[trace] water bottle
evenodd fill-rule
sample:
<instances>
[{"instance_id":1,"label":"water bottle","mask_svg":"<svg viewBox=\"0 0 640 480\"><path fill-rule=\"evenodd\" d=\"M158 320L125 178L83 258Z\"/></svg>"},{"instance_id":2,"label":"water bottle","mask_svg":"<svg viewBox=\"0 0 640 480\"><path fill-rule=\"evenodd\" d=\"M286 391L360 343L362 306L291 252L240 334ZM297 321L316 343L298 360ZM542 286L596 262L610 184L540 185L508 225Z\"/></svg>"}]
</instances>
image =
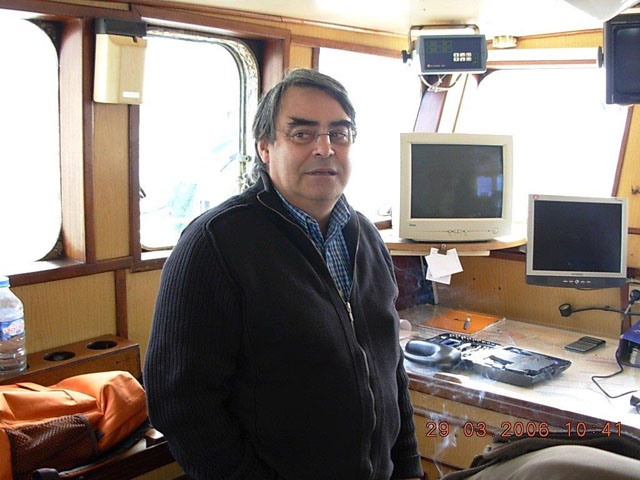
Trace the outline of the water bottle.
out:
<instances>
[{"instance_id":1,"label":"water bottle","mask_svg":"<svg viewBox=\"0 0 640 480\"><path fill-rule=\"evenodd\" d=\"M27 361L25 345L25 335L23 307L22 303L13 293L9 288L9 279L4 276L0 276L0 378L18 374L27 368Z\"/></svg>"}]
</instances>

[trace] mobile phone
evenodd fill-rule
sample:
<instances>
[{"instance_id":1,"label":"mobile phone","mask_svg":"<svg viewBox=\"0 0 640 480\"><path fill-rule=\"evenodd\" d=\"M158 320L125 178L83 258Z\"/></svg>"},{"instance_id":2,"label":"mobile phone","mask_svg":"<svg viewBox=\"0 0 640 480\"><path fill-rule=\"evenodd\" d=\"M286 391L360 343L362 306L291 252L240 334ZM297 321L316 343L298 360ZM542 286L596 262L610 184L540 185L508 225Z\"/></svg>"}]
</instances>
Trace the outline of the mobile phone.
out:
<instances>
[{"instance_id":1,"label":"mobile phone","mask_svg":"<svg viewBox=\"0 0 640 480\"><path fill-rule=\"evenodd\" d=\"M576 352L580 353L584 353L588 352L605 344L606 342L605 340L587 336L584 336L576 341L568 344L563 347L567 350Z\"/></svg>"}]
</instances>

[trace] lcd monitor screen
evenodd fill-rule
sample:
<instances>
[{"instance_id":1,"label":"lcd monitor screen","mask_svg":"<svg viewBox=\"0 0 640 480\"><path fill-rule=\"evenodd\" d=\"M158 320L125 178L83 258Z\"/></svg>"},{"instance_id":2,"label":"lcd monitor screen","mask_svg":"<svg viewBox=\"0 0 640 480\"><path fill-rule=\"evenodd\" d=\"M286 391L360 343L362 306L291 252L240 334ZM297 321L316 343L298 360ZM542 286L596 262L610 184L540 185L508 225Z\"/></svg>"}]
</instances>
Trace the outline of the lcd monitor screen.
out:
<instances>
[{"instance_id":1,"label":"lcd monitor screen","mask_svg":"<svg viewBox=\"0 0 640 480\"><path fill-rule=\"evenodd\" d=\"M619 272L621 265L620 247L621 243L620 225L622 220L622 206L618 204L543 201L536 204L534 236L533 270L542 270L580 272Z\"/></svg>"},{"instance_id":2,"label":"lcd monitor screen","mask_svg":"<svg viewBox=\"0 0 640 480\"><path fill-rule=\"evenodd\" d=\"M412 144L411 149L411 218L498 218L502 217L503 199L503 147L498 145Z\"/></svg>"},{"instance_id":3,"label":"lcd monitor screen","mask_svg":"<svg viewBox=\"0 0 640 480\"><path fill-rule=\"evenodd\" d=\"M586 288L598 288L620 286L626 282L627 200L623 198L563 197L562 196L530 195L529 208L526 279L529 284Z\"/></svg>"}]
</instances>

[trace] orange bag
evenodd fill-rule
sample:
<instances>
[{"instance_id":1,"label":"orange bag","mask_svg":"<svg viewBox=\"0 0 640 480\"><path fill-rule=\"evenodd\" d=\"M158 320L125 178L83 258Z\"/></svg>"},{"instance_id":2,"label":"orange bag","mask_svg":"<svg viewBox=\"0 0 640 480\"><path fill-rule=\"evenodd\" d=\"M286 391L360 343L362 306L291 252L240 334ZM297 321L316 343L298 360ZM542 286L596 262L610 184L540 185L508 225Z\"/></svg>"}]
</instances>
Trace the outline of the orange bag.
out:
<instances>
[{"instance_id":1,"label":"orange bag","mask_svg":"<svg viewBox=\"0 0 640 480\"><path fill-rule=\"evenodd\" d=\"M33 471L39 468L51 468L61 471L70 469L90 462L128 436L145 422L147 415L145 392L137 380L130 373L122 371L109 371L70 377L52 386L45 387L32 383L19 383L12 385L0 386L0 480L17 480L30 479Z\"/></svg>"}]
</instances>

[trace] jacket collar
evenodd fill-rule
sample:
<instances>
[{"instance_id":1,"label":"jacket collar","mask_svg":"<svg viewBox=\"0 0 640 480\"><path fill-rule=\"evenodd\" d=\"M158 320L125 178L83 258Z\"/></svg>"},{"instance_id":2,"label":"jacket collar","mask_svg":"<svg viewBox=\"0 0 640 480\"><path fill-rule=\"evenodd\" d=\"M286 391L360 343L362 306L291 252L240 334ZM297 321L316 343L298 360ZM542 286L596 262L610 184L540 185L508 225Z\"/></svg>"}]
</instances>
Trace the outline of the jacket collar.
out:
<instances>
[{"instance_id":1,"label":"jacket collar","mask_svg":"<svg viewBox=\"0 0 640 480\"><path fill-rule=\"evenodd\" d=\"M287 217L287 212L284 206L280 200L277 194L267 171L261 170L259 179L254 187L257 191L257 197L259 201L268 207ZM358 233L358 220L356 212L347 201L346 203L350 213L350 219L342 230L349 245L349 239L354 240Z\"/></svg>"}]
</instances>

